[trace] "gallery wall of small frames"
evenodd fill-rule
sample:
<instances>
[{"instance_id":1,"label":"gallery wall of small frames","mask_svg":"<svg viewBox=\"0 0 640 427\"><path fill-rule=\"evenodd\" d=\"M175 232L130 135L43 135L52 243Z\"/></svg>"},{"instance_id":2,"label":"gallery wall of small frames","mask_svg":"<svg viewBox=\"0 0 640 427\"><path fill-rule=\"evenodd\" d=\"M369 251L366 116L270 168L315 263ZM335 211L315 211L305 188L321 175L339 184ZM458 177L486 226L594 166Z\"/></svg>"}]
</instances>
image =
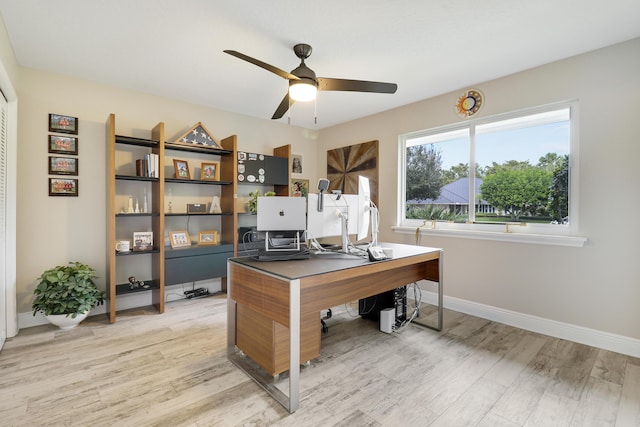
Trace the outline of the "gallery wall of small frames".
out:
<instances>
[{"instance_id":1,"label":"gallery wall of small frames","mask_svg":"<svg viewBox=\"0 0 640 427\"><path fill-rule=\"evenodd\" d=\"M79 166L78 151L78 137L73 135L78 135L78 118L59 114L49 114L48 127L49 132L48 139L48 174L53 176L48 177L48 192L49 196L68 196L77 197L79 193L78 190L78 170Z\"/></svg>"}]
</instances>

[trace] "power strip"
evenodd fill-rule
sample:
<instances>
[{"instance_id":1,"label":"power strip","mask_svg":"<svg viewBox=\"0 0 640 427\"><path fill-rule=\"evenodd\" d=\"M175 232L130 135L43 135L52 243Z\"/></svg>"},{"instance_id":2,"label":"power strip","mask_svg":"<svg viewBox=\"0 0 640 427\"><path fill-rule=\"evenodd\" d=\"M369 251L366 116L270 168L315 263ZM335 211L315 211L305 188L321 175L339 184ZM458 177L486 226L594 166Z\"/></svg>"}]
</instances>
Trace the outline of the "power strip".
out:
<instances>
[{"instance_id":1,"label":"power strip","mask_svg":"<svg viewBox=\"0 0 640 427\"><path fill-rule=\"evenodd\" d=\"M205 288L197 288L197 289L185 291L184 294L187 299L190 299L204 297L209 296L209 290Z\"/></svg>"}]
</instances>

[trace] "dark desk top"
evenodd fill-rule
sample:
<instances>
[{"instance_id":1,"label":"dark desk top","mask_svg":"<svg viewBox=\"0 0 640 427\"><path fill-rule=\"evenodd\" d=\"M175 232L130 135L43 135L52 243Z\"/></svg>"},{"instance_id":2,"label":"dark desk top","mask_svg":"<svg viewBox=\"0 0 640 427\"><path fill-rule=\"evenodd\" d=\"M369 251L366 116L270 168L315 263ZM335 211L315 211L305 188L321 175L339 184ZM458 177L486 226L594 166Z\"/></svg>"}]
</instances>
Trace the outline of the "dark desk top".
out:
<instances>
[{"instance_id":1,"label":"dark desk top","mask_svg":"<svg viewBox=\"0 0 640 427\"><path fill-rule=\"evenodd\" d=\"M367 257L359 257L354 255L334 252L315 254L313 251L309 259L302 260L280 261L261 261L257 260L252 257L240 257L228 259L228 262L239 264L253 268L290 280L300 279L300 278L358 267L368 265L372 263ZM380 247L393 249L393 258L387 260L377 261L383 263L392 260L432 253L441 251L441 249L436 248L390 243L380 243Z\"/></svg>"}]
</instances>

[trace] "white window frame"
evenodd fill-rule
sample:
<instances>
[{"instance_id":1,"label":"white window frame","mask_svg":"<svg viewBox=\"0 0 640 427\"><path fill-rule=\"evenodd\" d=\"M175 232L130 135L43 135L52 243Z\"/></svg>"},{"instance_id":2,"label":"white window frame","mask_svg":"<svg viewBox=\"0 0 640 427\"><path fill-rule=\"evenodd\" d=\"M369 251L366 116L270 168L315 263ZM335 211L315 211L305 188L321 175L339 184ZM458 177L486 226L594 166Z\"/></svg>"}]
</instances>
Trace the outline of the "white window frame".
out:
<instances>
[{"instance_id":1,"label":"white window frame","mask_svg":"<svg viewBox=\"0 0 640 427\"><path fill-rule=\"evenodd\" d=\"M397 224L393 228L394 232L413 234L425 235L538 244L582 247L587 239L578 235L579 227L578 196L579 134L579 106L576 100L537 107L486 117L471 119L460 123L399 135L398 140L398 177ZM436 222L405 218L406 192L405 175L407 141L417 138L432 136L446 132L457 131L469 128L469 133L473 143L477 126L515 118L558 110L570 108L569 201L569 215L570 221L568 225L534 224L527 223L523 226L504 223L489 224L485 223L452 223L441 221ZM469 165L475 164L474 148L470 152ZM470 193L473 186L473 182L470 186Z\"/></svg>"}]
</instances>

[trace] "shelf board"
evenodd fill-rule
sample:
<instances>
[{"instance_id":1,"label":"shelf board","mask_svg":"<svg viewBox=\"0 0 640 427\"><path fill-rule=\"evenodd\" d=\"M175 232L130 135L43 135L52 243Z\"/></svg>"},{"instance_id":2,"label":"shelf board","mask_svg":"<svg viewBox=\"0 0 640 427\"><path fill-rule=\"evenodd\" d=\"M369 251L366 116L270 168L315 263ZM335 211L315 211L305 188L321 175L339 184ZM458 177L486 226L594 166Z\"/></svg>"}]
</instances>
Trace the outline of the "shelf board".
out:
<instances>
[{"instance_id":1,"label":"shelf board","mask_svg":"<svg viewBox=\"0 0 640 427\"><path fill-rule=\"evenodd\" d=\"M115 215L117 218L122 217L150 217L159 216L160 214L156 212L151 212L153 213L116 213Z\"/></svg>"},{"instance_id":2,"label":"shelf board","mask_svg":"<svg viewBox=\"0 0 640 427\"><path fill-rule=\"evenodd\" d=\"M159 289L159 280L152 280L148 281L143 281L151 286L148 288L137 288L131 289L128 283L120 284L116 284L116 295L132 294L135 293L153 291L151 290Z\"/></svg>"},{"instance_id":3,"label":"shelf board","mask_svg":"<svg viewBox=\"0 0 640 427\"><path fill-rule=\"evenodd\" d=\"M118 180L138 181L149 182L155 182L159 181L159 179L155 177L134 176L132 175L115 175L115 179Z\"/></svg>"},{"instance_id":4,"label":"shelf board","mask_svg":"<svg viewBox=\"0 0 640 427\"><path fill-rule=\"evenodd\" d=\"M164 213L165 217L172 216L226 216L233 215L233 213L231 212L215 213L192 213L194 214L184 212L182 213L175 213L171 212L173 213Z\"/></svg>"},{"instance_id":5,"label":"shelf board","mask_svg":"<svg viewBox=\"0 0 640 427\"><path fill-rule=\"evenodd\" d=\"M227 150L195 145L191 145L171 143L165 142L165 149L175 150L180 151L201 153L205 154L214 155L227 155L232 154L232 150Z\"/></svg>"},{"instance_id":6,"label":"shelf board","mask_svg":"<svg viewBox=\"0 0 640 427\"><path fill-rule=\"evenodd\" d=\"M157 248L155 248L151 250L139 251L134 251L132 250L128 252L117 252L116 250L116 256L125 256L140 255L156 253L158 253L161 251Z\"/></svg>"},{"instance_id":7,"label":"shelf board","mask_svg":"<svg viewBox=\"0 0 640 427\"><path fill-rule=\"evenodd\" d=\"M194 184L217 185L229 185L233 183L230 181L219 181L207 180L187 179L169 178L165 178L165 183L171 183Z\"/></svg>"},{"instance_id":8,"label":"shelf board","mask_svg":"<svg viewBox=\"0 0 640 427\"><path fill-rule=\"evenodd\" d=\"M133 145L147 147L155 147L159 145L158 141L140 138L130 137L126 136L116 135L115 138L115 142L122 144Z\"/></svg>"}]
</instances>

